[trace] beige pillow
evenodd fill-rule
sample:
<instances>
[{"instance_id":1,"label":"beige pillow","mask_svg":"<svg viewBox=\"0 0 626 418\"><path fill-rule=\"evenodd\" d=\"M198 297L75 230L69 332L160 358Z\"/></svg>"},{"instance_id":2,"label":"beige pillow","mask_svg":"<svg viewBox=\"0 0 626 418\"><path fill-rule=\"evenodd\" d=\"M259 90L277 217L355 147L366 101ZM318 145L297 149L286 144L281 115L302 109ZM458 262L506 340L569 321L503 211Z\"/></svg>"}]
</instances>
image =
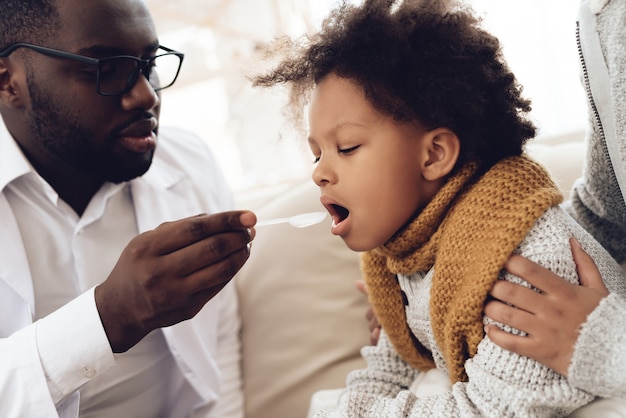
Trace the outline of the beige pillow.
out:
<instances>
[{"instance_id":1,"label":"beige pillow","mask_svg":"<svg viewBox=\"0 0 626 418\"><path fill-rule=\"evenodd\" d=\"M560 142L553 140L554 144L548 141L532 141L528 144L527 148L529 155L537 161L545 166L555 182L562 192L565 200L569 199L572 187L575 181L582 176L582 168L584 163L585 153L585 145L582 133L565 139Z\"/></svg>"},{"instance_id":2,"label":"beige pillow","mask_svg":"<svg viewBox=\"0 0 626 418\"><path fill-rule=\"evenodd\" d=\"M366 366L360 355L360 348L369 343L369 330L364 316L368 305L366 297L356 290L354 282L360 279L359 255L348 249L341 239L330 233L330 218L312 227L300 229L285 225L259 227L252 246L251 257L235 279L239 298L242 330L244 392L247 418L306 418L311 396L318 390L344 387L347 372ZM319 189L308 179L298 183L254 196L240 195L237 207L255 210L259 220L324 210L319 201Z\"/></svg>"}]
</instances>

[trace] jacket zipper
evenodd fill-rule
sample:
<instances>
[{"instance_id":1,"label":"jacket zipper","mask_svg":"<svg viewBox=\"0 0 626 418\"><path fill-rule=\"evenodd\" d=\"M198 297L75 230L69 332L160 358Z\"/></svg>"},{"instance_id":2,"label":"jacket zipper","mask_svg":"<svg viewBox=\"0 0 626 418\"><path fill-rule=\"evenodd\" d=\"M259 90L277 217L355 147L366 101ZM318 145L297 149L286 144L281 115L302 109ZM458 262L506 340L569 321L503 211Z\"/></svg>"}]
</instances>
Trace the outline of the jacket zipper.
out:
<instances>
[{"instance_id":1,"label":"jacket zipper","mask_svg":"<svg viewBox=\"0 0 626 418\"><path fill-rule=\"evenodd\" d=\"M578 21L576 23L576 38L577 48L582 74L585 92L592 112L595 123L598 128L598 132L602 140L604 157L606 161L610 163L611 161L602 124L598 110L592 95L588 71L582 49L580 37L580 25ZM616 183L617 180L614 172L611 166L611 174Z\"/></svg>"}]
</instances>

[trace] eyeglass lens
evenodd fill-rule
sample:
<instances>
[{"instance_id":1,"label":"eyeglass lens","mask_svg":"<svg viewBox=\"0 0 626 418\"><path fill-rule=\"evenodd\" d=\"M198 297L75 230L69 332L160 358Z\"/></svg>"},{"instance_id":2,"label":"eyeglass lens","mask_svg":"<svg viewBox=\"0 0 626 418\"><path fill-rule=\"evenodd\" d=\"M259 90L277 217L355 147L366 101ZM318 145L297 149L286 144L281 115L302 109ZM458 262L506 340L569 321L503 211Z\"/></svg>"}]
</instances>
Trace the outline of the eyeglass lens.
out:
<instances>
[{"instance_id":1,"label":"eyeglass lens","mask_svg":"<svg viewBox=\"0 0 626 418\"><path fill-rule=\"evenodd\" d=\"M171 86L174 82L178 73L181 61L180 57L174 54L163 54L152 59L147 69L143 69L145 63L129 57L113 57L100 60L99 73L99 92L106 95L115 95L122 94L132 89L142 71L156 91Z\"/></svg>"}]
</instances>

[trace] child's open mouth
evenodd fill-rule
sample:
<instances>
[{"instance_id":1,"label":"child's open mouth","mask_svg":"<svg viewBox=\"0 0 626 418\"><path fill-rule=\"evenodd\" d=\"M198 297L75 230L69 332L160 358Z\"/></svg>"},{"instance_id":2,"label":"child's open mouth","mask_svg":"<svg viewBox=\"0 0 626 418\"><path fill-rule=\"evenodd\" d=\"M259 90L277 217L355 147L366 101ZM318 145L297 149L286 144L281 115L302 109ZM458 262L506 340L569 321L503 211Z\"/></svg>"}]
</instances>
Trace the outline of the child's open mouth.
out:
<instances>
[{"instance_id":1,"label":"child's open mouth","mask_svg":"<svg viewBox=\"0 0 626 418\"><path fill-rule=\"evenodd\" d=\"M335 204L331 204L326 207L331 216L333 221L333 225L337 225L347 218L349 215L349 210L342 206Z\"/></svg>"}]
</instances>

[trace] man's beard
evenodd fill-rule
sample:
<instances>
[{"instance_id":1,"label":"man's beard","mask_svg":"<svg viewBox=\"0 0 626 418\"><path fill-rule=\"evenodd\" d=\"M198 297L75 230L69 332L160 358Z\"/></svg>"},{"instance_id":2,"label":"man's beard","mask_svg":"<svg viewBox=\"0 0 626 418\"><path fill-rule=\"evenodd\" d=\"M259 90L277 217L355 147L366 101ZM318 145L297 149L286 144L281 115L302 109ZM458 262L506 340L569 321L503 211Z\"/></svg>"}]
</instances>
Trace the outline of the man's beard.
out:
<instances>
[{"instance_id":1,"label":"man's beard","mask_svg":"<svg viewBox=\"0 0 626 418\"><path fill-rule=\"evenodd\" d=\"M29 77L29 88L32 106L32 116L30 120L29 132L49 151L73 170L88 176L114 183L119 183L130 180L144 174L149 168L152 161L153 151L141 159L125 159L113 153L116 137L108 137L101 143L92 142L98 137L79 123L76 117L68 112L58 103L31 82Z\"/></svg>"}]
</instances>

